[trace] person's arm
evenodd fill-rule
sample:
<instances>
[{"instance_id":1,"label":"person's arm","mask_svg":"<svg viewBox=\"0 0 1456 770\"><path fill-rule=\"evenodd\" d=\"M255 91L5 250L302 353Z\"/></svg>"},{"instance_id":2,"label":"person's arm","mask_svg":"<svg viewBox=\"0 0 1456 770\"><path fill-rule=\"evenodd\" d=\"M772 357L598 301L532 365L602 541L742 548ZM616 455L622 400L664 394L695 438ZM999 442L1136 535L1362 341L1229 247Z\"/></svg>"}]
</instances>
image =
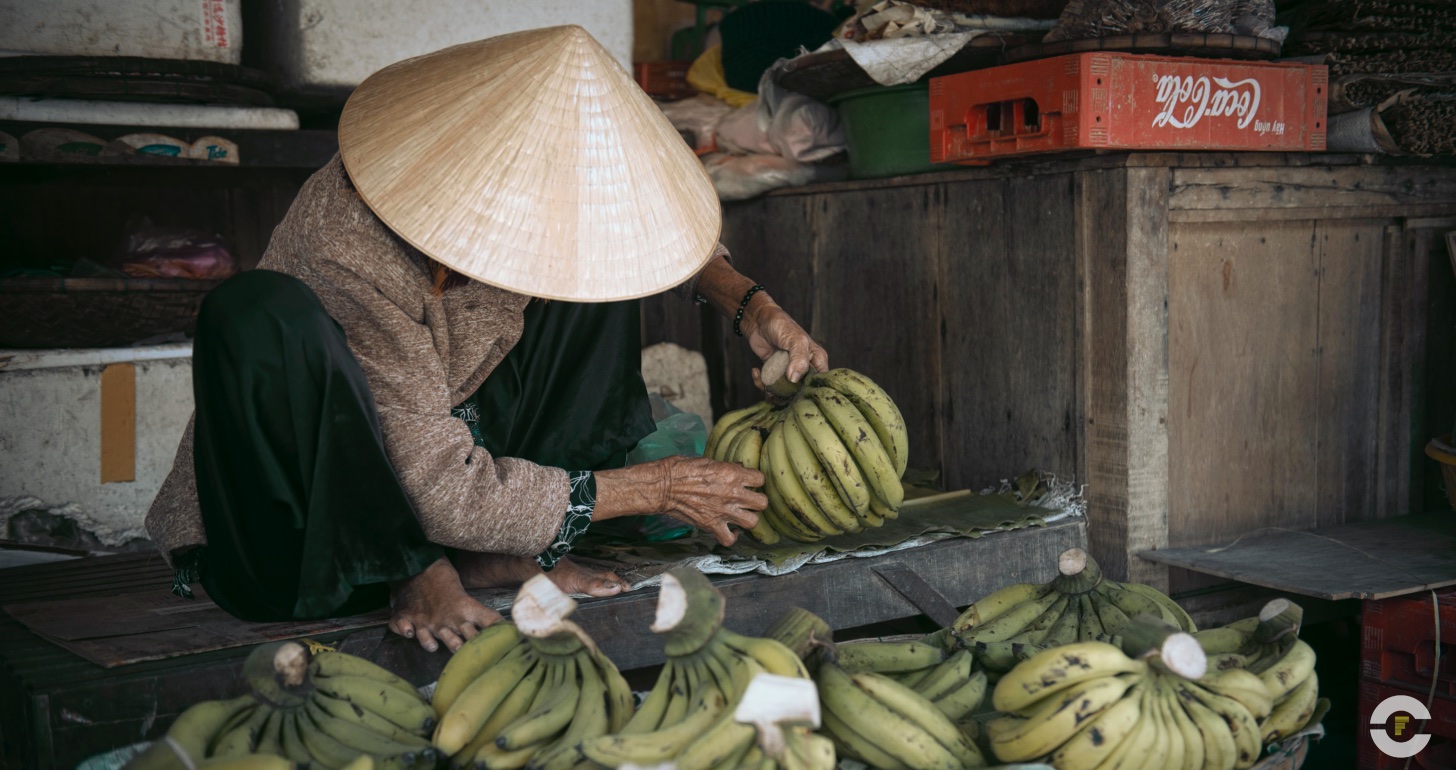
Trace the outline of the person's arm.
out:
<instances>
[{"instance_id":1,"label":"person's arm","mask_svg":"<svg viewBox=\"0 0 1456 770\"><path fill-rule=\"evenodd\" d=\"M733 324L736 319L739 333L748 340L751 350L764 361L777 350L785 350L791 355L787 375L791 381L798 382L811 367L820 372L829 370L828 353L770 297L767 288L754 292L745 307L743 301L755 284L752 280L738 272L726 259L719 257L712 260L699 274L696 285L696 292ZM756 383L759 371L755 368L754 374Z\"/></svg>"},{"instance_id":2,"label":"person's arm","mask_svg":"<svg viewBox=\"0 0 1456 770\"><path fill-rule=\"evenodd\" d=\"M465 422L453 416L445 362L439 356L429 327L390 300L370 280L336 262L320 260L312 265L313 274L306 278L332 316L342 326L370 386L389 458L430 541L440 545L471 551L536 556L556 541L567 513L570 493L566 470L541 466L518 458L498 458L476 445ZM401 265L401 272L377 280L422 281L404 270L409 266ZM378 248L363 239L358 248Z\"/></svg>"}]
</instances>

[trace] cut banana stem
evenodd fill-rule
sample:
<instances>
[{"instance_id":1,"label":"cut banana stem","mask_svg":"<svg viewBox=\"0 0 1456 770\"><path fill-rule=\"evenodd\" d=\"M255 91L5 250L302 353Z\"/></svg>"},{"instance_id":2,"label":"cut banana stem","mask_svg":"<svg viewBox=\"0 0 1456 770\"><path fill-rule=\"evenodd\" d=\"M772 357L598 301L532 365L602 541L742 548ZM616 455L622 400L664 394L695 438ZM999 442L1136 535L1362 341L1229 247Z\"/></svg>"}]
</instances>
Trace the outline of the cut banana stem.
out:
<instances>
[{"instance_id":1,"label":"cut banana stem","mask_svg":"<svg viewBox=\"0 0 1456 770\"><path fill-rule=\"evenodd\" d=\"M791 356L787 351L779 350L772 354L763 364L760 370L760 377L767 393L785 400L792 398L799 392L802 382L791 382L788 377L788 369L791 362Z\"/></svg>"},{"instance_id":2,"label":"cut banana stem","mask_svg":"<svg viewBox=\"0 0 1456 770\"><path fill-rule=\"evenodd\" d=\"M724 603L722 595L701 572L691 568L677 568L663 575L656 618L650 630L664 636L666 654L670 657L689 655L701 649L714 637L721 626L724 615Z\"/></svg>"},{"instance_id":3,"label":"cut banana stem","mask_svg":"<svg viewBox=\"0 0 1456 770\"><path fill-rule=\"evenodd\" d=\"M816 642L828 641L832 639L832 629L826 621L810 612L799 607L792 607L779 617L763 636L782 643L802 659L807 657L818 646Z\"/></svg>"},{"instance_id":4,"label":"cut banana stem","mask_svg":"<svg viewBox=\"0 0 1456 770\"><path fill-rule=\"evenodd\" d=\"M1173 635L1181 633L1179 628L1150 615L1140 615L1121 630L1123 651L1130 657L1137 658L1160 655L1165 641Z\"/></svg>"},{"instance_id":5,"label":"cut banana stem","mask_svg":"<svg viewBox=\"0 0 1456 770\"><path fill-rule=\"evenodd\" d=\"M757 729L757 744L768 756L780 756L784 748L784 726L798 725L817 729L821 723L820 705L817 688L812 680L760 673L752 679L733 713L733 720L752 725Z\"/></svg>"},{"instance_id":6,"label":"cut banana stem","mask_svg":"<svg viewBox=\"0 0 1456 770\"><path fill-rule=\"evenodd\" d=\"M532 645L542 654L568 656L585 647L591 650L596 649L593 640L575 623L566 619L578 605L544 574L538 574L523 584L512 607L512 618L520 632L531 640Z\"/></svg>"},{"instance_id":7,"label":"cut banana stem","mask_svg":"<svg viewBox=\"0 0 1456 770\"><path fill-rule=\"evenodd\" d=\"M1259 623L1253 635L1254 641L1260 644L1272 644L1288 634L1297 634L1302 623L1303 611L1301 606L1283 598L1276 598L1266 604L1259 614Z\"/></svg>"},{"instance_id":8,"label":"cut banana stem","mask_svg":"<svg viewBox=\"0 0 1456 770\"><path fill-rule=\"evenodd\" d=\"M1053 586L1063 594L1076 595L1093 590L1102 580L1102 573L1095 560L1081 548L1072 548L1062 553L1059 558L1059 576L1053 580Z\"/></svg>"}]
</instances>

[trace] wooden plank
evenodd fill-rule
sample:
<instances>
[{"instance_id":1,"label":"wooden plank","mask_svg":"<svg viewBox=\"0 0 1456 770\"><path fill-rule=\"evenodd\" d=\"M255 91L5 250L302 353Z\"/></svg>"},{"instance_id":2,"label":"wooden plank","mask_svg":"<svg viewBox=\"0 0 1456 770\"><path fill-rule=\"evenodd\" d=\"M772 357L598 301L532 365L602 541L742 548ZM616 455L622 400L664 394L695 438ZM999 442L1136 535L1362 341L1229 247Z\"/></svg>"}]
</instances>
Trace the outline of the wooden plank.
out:
<instances>
[{"instance_id":1,"label":"wooden plank","mask_svg":"<svg viewBox=\"0 0 1456 770\"><path fill-rule=\"evenodd\" d=\"M910 467L939 470L941 438L939 303L936 281L939 270L945 189L937 186L861 192L848 192L813 199L808 229L813 232L814 299L811 332L829 351L832 365L852 368L874 380L895 400L906 419L910 443Z\"/></svg>"},{"instance_id":2,"label":"wooden plank","mask_svg":"<svg viewBox=\"0 0 1456 770\"><path fill-rule=\"evenodd\" d=\"M1106 571L1115 577L1166 587L1166 570L1132 559L1133 554L1168 543L1168 225L1166 214L1169 172L1163 168L1088 172L1078 188L1078 272L1085 280L1084 329L1081 354L1087 379L1083 391L1086 432L1088 508L1091 550Z\"/></svg>"},{"instance_id":3,"label":"wooden plank","mask_svg":"<svg viewBox=\"0 0 1456 770\"><path fill-rule=\"evenodd\" d=\"M937 281L940 311L941 385L945 405L942 447L945 484L950 488L974 487L1039 468L1070 478L1077 477L1082 418L1077 397L1076 315L1075 224L1072 208L1066 205L1073 193L1073 174L1063 174L962 184L946 188L941 262Z\"/></svg>"},{"instance_id":4,"label":"wooden plank","mask_svg":"<svg viewBox=\"0 0 1456 770\"><path fill-rule=\"evenodd\" d=\"M1316 438L1318 367L1318 270L1314 222L1291 222L1244 230L1204 224L1179 224L1172 229L1173 257L1170 267L1169 394L1169 546L1230 540L1258 527L1275 526L1308 529L1317 525ZM1193 587L1179 582L1174 591Z\"/></svg>"},{"instance_id":5,"label":"wooden plank","mask_svg":"<svg viewBox=\"0 0 1456 770\"><path fill-rule=\"evenodd\" d=\"M1410 513L1411 486L1411 458L1406 449L1410 442L1413 381L1412 360L1425 352L1416 350L1412 339L1413 317L1413 287L1417 279L1412 234L1396 224L1385 229L1381 285L1382 296L1381 305L1380 395L1375 506L1369 515L1375 519Z\"/></svg>"},{"instance_id":6,"label":"wooden plank","mask_svg":"<svg viewBox=\"0 0 1456 770\"><path fill-rule=\"evenodd\" d=\"M1252 533L1240 539L1196 547L1171 548L1141 554L1147 559L1246 583L1328 600L1379 599L1456 584L1456 520L1448 512L1402 516L1306 531L1277 530Z\"/></svg>"},{"instance_id":7,"label":"wooden plank","mask_svg":"<svg viewBox=\"0 0 1456 770\"><path fill-rule=\"evenodd\" d=\"M135 366L129 363L107 365L100 375L100 483L133 482L136 477L136 391Z\"/></svg>"},{"instance_id":8,"label":"wooden plank","mask_svg":"<svg viewBox=\"0 0 1456 770\"><path fill-rule=\"evenodd\" d=\"M1335 206L1243 209L1238 208L1198 209L1173 210L1169 212L1170 222L1220 222L1231 223L1296 220L1321 220L1331 218L1348 218L1382 220L1410 216L1438 218L1450 215L1456 208L1451 201L1434 203L1347 207Z\"/></svg>"},{"instance_id":9,"label":"wooden plank","mask_svg":"<svg viewBox=\"0 0 1456 770\"><path fill-rule=\"evenodd\" d=\"M1301 168L1281 167L1225 169L1174 169L1168 204L1170 209L1259 209L1387 206L1456 201L1456 176L1437 166L1419 167L1382 165L1340 168L1310 166Z\"/></svg>"},{"instance_id":10,"label":"wooden plank","mask_svg":"<svg viewBox=\"0 0 1456 770\"><path fill-rule=\"evenodd\" d=\"M1316 222L1318 265L1316 375L1316 419L1308 428L1316 437L1315 499L1316 525L1323 527L1358 521L1374 509L1379 428L1380 332L1380 277L1385 222L1341 219Z\"/></svg>"}]
</instances>

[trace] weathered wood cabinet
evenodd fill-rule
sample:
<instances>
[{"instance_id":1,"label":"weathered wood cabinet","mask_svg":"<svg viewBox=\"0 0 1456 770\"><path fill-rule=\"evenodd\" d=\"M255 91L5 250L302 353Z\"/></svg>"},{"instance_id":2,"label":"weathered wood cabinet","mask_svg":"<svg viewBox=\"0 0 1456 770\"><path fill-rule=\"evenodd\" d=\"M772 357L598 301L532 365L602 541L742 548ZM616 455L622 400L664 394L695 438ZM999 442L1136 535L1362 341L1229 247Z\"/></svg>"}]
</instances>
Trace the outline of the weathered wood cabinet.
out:
<instances>
[{"instance_id":1,"label":"weathered wood cabinet","mask_svg":"<svg viewBox=\"0 0 1456 770\"><path fill-rule=\"evenodd\" d=\"M827 346L833 363L861 370L885 386L901 405L911 427L912 466L938 469L948 487L982 486L1036 466L1086 482L1093 551L1110 573L1158 584L1168 581L1165 568L1134 557L1142 549L1227 541L1261 526L1301 529L1415 511L1440 502L1419 448L1452 425L1452 325L1456 294L1443 236L1456 228L1456 166L1366 163L1355 157L1269 154L1119 154L794 189L727 207L724 237L739 265ZM749 350L709 314L670 299L649 301L643 319L645 336L702 349L710 359L719 410L752 402ZM1196 577L1174 574L1173 590L1196 586Z\"/></svg>"}]
</instances>

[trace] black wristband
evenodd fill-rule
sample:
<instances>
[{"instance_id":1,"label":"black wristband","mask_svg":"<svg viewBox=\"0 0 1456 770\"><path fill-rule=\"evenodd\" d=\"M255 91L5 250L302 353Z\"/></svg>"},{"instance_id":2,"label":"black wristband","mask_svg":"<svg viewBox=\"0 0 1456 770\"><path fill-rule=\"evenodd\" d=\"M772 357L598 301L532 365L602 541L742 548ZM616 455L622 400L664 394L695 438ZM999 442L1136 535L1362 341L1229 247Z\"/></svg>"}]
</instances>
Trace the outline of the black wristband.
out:
<instances>
[{"instance_id":1,"label":"black wristband","mask_svg":"<svg viewBox=\"0 0 1456 770\"><path fill-rule=\"evenodd\" d=\"M755 285L747 291L741 302L734 317L732 328L735 335L741 337L743 336L741 329L741 322L748 304L751 299L756 293L765 289L764 285Z\"/></svg>"}]
</instances>

